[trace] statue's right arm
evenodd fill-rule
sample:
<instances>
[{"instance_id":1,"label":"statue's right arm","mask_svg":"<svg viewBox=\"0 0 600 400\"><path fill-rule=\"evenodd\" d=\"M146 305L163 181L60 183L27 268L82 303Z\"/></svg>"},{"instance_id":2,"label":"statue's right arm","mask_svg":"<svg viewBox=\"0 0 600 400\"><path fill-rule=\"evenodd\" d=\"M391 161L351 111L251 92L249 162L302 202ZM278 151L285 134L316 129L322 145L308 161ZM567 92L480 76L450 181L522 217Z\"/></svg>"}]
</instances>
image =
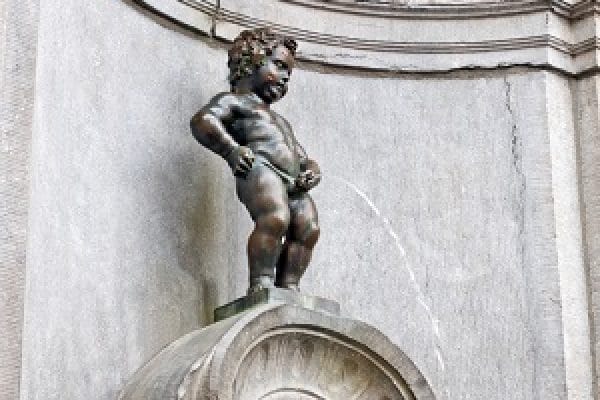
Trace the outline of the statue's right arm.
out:
<instances>
[{"instance_id":1,"label":"statue's right arm","mask_svg":"<svg viewBox=\"0 0 600 400\"><path fill-rule=\"evenodd\" d=\"M234 150L240 146L234 139L227 131L226 126L234 117L236 107L238 107L239 101L236 96L230 93L222 93L217 95L205 106L194 115L190 121L191 131L196 140L204 146L227 160Z\"/></svg>"}]
</instances>

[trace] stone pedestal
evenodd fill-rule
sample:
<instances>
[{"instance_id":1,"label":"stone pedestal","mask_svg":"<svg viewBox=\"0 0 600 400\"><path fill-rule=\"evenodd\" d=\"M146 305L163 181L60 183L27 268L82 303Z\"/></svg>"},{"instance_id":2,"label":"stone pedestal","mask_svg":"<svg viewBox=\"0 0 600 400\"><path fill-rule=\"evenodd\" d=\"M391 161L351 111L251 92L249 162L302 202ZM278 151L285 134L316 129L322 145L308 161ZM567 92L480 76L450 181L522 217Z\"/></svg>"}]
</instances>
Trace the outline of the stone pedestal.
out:
<instances>
[{"instance_id":1,"label":"stone pedestal","mask_svg":"<svg viewBox=\"0 0 600 400\"><path fill-rule=\"evenodd\" d=\"M337 304L328 300L306 296L283 290L265 290L262 294L239 299L236 304L243 304L249 308L200 330L194 331L170 344L135 374L120 395L119 400L155 400L174 399L189 400L204 399L267 400L300 399L435 399L432 390L413 362L384 335L367 324L335 315ZM230 304L217 310L216 314L224 317L235 308Z\"/></svg>"}]
</instances>

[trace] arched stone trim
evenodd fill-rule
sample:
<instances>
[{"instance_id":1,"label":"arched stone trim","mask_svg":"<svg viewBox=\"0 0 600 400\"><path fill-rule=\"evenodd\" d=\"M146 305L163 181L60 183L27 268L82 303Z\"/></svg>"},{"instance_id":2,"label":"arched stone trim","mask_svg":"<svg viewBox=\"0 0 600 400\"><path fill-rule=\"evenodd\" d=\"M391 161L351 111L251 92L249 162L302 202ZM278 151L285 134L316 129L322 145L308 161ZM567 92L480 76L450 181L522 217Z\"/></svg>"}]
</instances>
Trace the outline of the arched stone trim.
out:
<instances>
[{"instance_id":1,"label":"arched stone trim","mask_svg":"<svg viewBox=\"0 0 600 400\"><path fill-rule=\"evenodd\" d=\"M464 19L498 17L527 14L542 11L549 11L557 15L573 20L582 18L600 10L600 3L596 0L584 0L573 3L557 0L521 0L488 2L484 1L474 1L443 3L408 2L402 3L394 1L388 1L365 2L353 0L278 0L281 1L333 12L401 19Z\"/></svg>"},{"instance_id":2,"label":"arched stone trim","mask_svg":"<svg viewBox=\"0 0 600 400\"><path fill-rule=\"evenodd\" d=\"M358 2L347 0L324 1L319 0L143 0L147 6L191 28L230 42L243 29L268 26L281 33L292 36L300 42L298 57L304 60L353 68L410 72L427 72L471 68L490 68L527 65L549 68L575 75L597 70L600 57L600 42L596 27L600 22L598 0L586 0L573 4L558 0L520 0L508 2L461 2L449 4L401 4L394 2Z\"/></svg>"}]
</instances>

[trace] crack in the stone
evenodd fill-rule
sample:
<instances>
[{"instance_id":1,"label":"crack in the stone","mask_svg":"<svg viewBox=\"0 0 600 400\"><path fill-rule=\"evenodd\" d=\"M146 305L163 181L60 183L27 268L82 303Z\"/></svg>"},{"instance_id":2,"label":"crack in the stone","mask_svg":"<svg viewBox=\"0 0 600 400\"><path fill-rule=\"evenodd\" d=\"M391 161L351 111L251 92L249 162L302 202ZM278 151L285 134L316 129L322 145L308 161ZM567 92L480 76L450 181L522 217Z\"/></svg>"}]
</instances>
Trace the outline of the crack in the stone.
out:
<instances>
[{"instance_id":1,"label":"crack in the stone","mask_svg":"<svg viewBox=\"0 0 600 400\"><path fill-rule=\"evenodd\" d=\"M514 166L516 190L515 209L515 218L518 230L517 235L518 257L520 254L521 267L526 275L525 269L526 267L525 250L525 205L526 177L523 171L523 148L521 136L519 135L515 110L511 104L512 94L512 85L507 76L504 76L505 102L505 106L510 118L510 125L512 164ZM537 387L537 366L534 361L532 374L533 382L533 388ZM524 312L529 322L535 317L530 315L530 311L527 307ZM534 346L529 349L535 354L536 350ZM534 355L534 360L538 357Z\"/></svg>"},{"instance_id":2,"label":"crack in the stone","mask_svg":"<svg viewBox=\"0 0 600 400\"><path fill-rule=\"evenodd\" d=\"M511 150L513 157L513 162L518 173L520 172L521 162L520 164L521 154L520 149L521 145L520 141L517 135L517 127L515 114L512 108L511 103L511 96L512 88L511 84L506 76L504 77L505 95L505 105L510 117L511 129Z\"/></svg>"}]
</instances>

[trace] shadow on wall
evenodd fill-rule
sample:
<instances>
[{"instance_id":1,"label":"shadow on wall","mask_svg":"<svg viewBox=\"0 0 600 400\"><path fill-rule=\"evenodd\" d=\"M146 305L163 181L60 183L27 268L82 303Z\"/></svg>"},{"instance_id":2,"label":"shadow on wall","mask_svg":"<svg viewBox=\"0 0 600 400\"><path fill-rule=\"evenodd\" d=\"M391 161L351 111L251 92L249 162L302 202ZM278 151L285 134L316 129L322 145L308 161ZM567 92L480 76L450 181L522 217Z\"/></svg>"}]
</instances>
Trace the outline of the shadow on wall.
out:
<instances>
[{"instance_id":1,"label":"shadow on wall","mask_svg":"<svg viewBox=\"0 0 600 400\"><path fill-rule=\"evenodd\" d=\"M188 123L192 115L215 93L225 88L220 87L224 82L211 78L212 83L193 77L195 82L203 82L200 87L190 87L189 76L171 84L182 91L177 96L177 104L170 105L168 114L159 116L159 125L170 132L168 138L162 138L169 144L163 150L168 153L166 164L157 165L153 159L152 164L146 166L151 171L150 181L162 188L165 192L154 207L158 207L157 213L171 215L166 221L168 230L174 233L167 236L174 238L173 242L158 244L166 247L175 268L184 271L184 275L193 279L198 292L195 310L200 325L207 325L213 321L212 310L228 299L230 269L246 255L237 237L238 216L234 183L227 165L216 155L205 149L195 141L191 134ZM127 6L165 28L200 41L208 47L223 49L223 45L207 38L200 32L193 33L177 24L146 9L142 2L134 0L121 0ZM164 135L154 127L156 135ZM164 119L171 121L165 124Z\"/></svg>"},{"instance_id":2,"label":"shadow on wall","mask_svg":"<svg viewBox=\"0 0 600 400\"><path fill-rule=\"evenodd\" d=\"M144 281L153 287L146 295L157 296L148 306L164 310L165 315L180 315L179 330L183 333L212 322L212 312L225 295L227 287L229 256L236 248L235 243L228 239L228 225L235 216L228 215L234 198L227 167L214 155L198 145L189 133L179 128L172 139L166 138L158 150L154 149L144 164L138 164L131 181L143 182L136 191L134 203L128 212L133 213L131 229L138 238L137 245L128 244L147 253L139 261L144 270ZM166 155L156 155L162 151Z\"/></svg>"},{"instance_id":3,"label":"shadow on wall","mask_svg":"<svg viewBox=\"0 0 600 400\"><path fill-rule=\"evenodd\" d=\"M185 231L182 236L188 238L179 250L179 264L198 282L199 298L199 313L200 323L203 327L213 321L212 312L218 305L218 291L219 286L218 264L220 260L220 250L223 246L222 238L217 233L219 224L223 224L224 202L219 200L224 189L215 177L218 173L219 167L211 155L194 142L193 149L202 154L203 166L200 171L194 171L201 175L198 183L192 187L192 200L183 206L183 224Z\"/></svg>"}]
</instances>

